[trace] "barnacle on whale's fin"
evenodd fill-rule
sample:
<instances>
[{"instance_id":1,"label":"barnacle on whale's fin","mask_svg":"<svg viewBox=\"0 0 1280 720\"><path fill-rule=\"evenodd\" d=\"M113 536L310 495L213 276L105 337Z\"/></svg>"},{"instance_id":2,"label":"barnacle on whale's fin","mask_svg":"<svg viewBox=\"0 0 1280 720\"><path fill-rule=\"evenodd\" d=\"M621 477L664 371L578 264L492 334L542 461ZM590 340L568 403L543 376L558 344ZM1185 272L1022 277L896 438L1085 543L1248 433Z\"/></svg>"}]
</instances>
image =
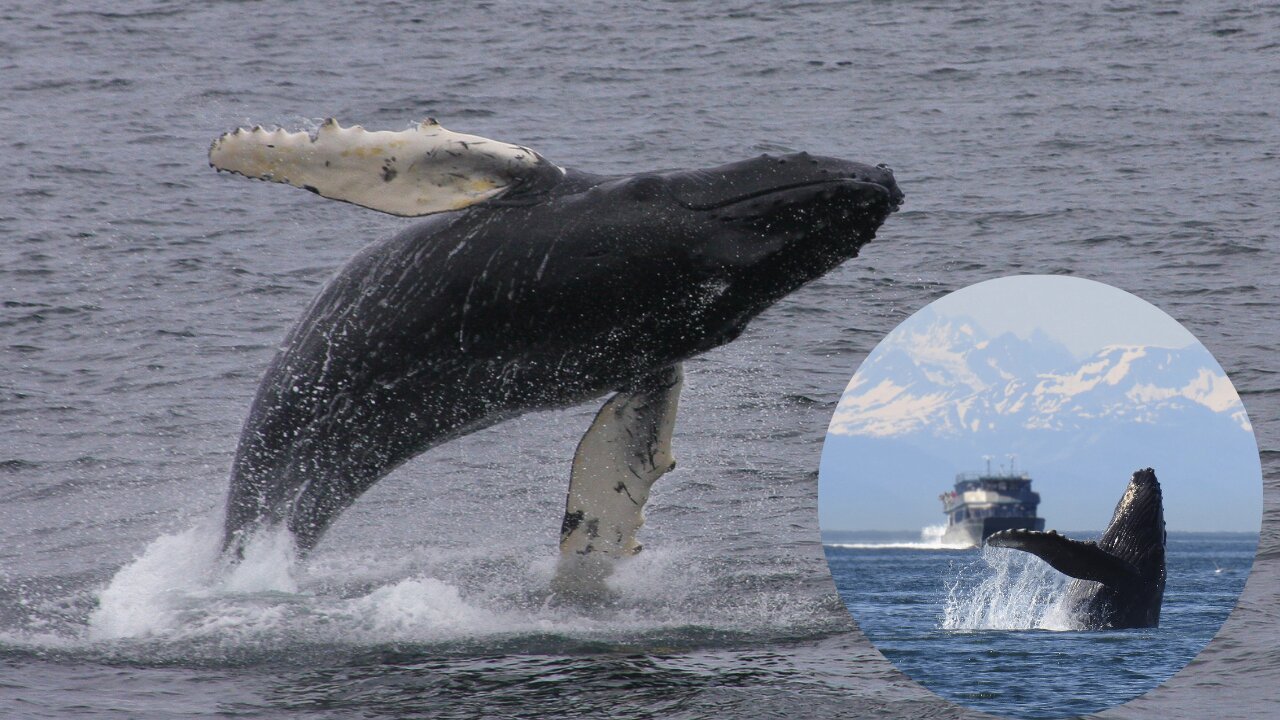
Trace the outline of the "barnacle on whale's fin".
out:
<instances>
[{"instance_id":1,"label":"barnacle on whale's fin","mask_svg":"<svg viewBox=\"0 0 1280 720\"><path fill-rule=\"evenodd\" d=\"M344 128L330 117L313 134L258 127L222 134L209 148L209 162L214 168L262 180L286 183L324 196L399 216L419 216L459 209L495 197L528 175L535 168L550 163L526 147L448 131L431 118L402 131L368 131L358 125Z\"/></svg>"}]
</instances>

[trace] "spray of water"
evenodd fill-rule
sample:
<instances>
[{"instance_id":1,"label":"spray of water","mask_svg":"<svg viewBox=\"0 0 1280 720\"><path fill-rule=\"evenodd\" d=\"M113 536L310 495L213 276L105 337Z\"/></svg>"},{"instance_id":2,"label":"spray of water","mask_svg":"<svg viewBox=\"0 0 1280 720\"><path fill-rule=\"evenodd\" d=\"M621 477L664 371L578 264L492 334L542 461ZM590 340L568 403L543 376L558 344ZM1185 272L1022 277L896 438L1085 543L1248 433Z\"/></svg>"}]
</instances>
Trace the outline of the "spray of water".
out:
<instances>
[{"instance_id":1,"label":"spray of water","mask_svg":"<svg viewBox=\"0 0 1280 720\"><path fill-rule=\"evenodd\" d=\"M947 630L1025 630L1029 629L1074 630L1062 605L1069 579L1054 570L1038 558L1025 553L1007 549L984 547L980 558L961 569L956 578L949 583L947 600L941 627Z\"/></svg>"},{"instance_id":2,"label":"spray of water","mask_svg":"<svg viewBox=\"0 0 1280 720\"><path fill-rule=\"evenodd\" d=\"M293 645L360 645L407 641L453 645L500 642L517 637L565 638L564 642L646 642L645 637L677 637L687 629L699 638L699 627L752 635L823 623L832 613L824 606L773 605L778 598L792 597L795 589L784 583L775 589L759 588L754 598L716 591L716 583L735 577L680 548L648 550L618 567L609 580L610 603L595 607L557 603L549 592L558 554L553 546L534 552L523 546L425 548L389 557L368 548L334 552L299 564L287 531L259 533L246 548L242 562L230 564L220 554L220 524L211 518L183 532L159 537L100 590L83 635L89 642L134 642L265 649Z\"/></svg>"},{"instance_id":3,"label":"spray of water","mask_svg":"<svg viewBox=\"0 0 1280 720\"><path fill-rule=\"evenodd\" d=\"M97 606L89 616L87 633L90 640L110 640L163 634L181 626L189 619L186 611L202 601L217 595L259 593L295 593L298 585L293 576L295 564L293 545L287 532L261 533L246 546L243 562L230 566L220 557L221 536L213 519L208 519L180 533L162 536L150 544L141 556L121 569L99 594Z\"/></svg>"},{"instance_id":4,"label":"spray of water","mask_svg":"<svg viewBox=\"0 0 1280 720\"><path fill-rule=\"evenodd\" d=\"M136 639L185 640L212 638L251 640L287 635L310 642L382 642L390 640L438 641L490 633L512 633L555 625L555 613L537 615L542 603L523 603L511 597L512 586L546 584L547 578L530 579L527 575L550 574L552 564L535 559L529 567L467 578L458 568L481 569L484 559L432 553L406 565L361 557L331 558L317 565L299 565L287 530L258 533L246 547L242 561L231 565L220 554L220 535L215 522L204 522L188 530L154 540L137 559L120 570L98 596L98 605L89 618L87 636L92 641ZM368 569L381 565L390 575Z\"/></svg>"},{"instance_id":5,"label":"spray of water","mask_svg":"<svg viewBox=\"0 0 1280 720\"><path fill-rule=\"evenodd\" d=\"M942 539L946 531L947 525L943 524L924 526L920 533L922 542L931 543L942 544Z\"/></svg>"}]
</instances>

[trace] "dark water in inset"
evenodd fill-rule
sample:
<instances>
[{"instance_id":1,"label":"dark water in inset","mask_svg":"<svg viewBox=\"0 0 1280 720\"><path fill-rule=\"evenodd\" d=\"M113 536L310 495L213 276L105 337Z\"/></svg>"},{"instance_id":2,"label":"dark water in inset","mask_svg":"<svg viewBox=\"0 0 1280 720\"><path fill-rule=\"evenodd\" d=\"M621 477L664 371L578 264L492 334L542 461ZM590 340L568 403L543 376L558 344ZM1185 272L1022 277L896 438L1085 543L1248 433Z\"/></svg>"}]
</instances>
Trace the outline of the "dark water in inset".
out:
<instances>
[{"instance_id":1,"label":"dark water in inset","mask_svg":"<svg viewBox=\"0 0 1280 720\"><path fill-rule=\"evenodd\" d=\"M860 627L880 652L906 674L946 698L1002 717L1055 718L1086 714L1124 702L1165 681L1201 651L1233 609L1252 565L1258 538L1252 534L1175 533L1168 535L1167 584L1158 628L1080 631L1077 620L1060 603L1071 580L1029 554L995 548L952 550L920 543L891 543L881 537L861 544L849 533L824 533L825 550L838 591ZM1065 533L1076 539L1096 538L1097 534Z\"/></svg>"},{"instance_id":2,"label":"dark water in inset","mask_svg":"<svg viewBox=\"0 0 1280 720\"><path fill-rule=\"evenodd\" d=\"M861 3L536 4L133 2L44 3L17 1L0 6L0 557L0 716L160 718L200 716L956 717L966 715L898 674L851 626L823 561L814 505L820 444L839 393L866 352L906 315L956 288L1009 273L1075 273L1134 292L1176 317L1221 360L1256 426L1268 491L1258 562L1235 612L1197 662L1113 717L1256 717L1277 700L1279 366L1275 359L1280 267L1274 248L1280 190L1277 48L1280 8L1219 2L1136 5ZM606 173L702 166L793 148L893 165L908 201L860 257L777 305L734 343L689 363L675 450L681 466L655 489L642 539L648 554L619 576L619 606L595 614L543 607L570 456L595 407L525 417L428 453L383 481L341 518L310 564L293 570L270 552L232 581L212 575L207 555L239 429L268 358L322 282L359 247L410 222L208 170L204 153L214 136L244 122L305 124L327 116L393 130L430 114L451 129L526 144L564 166Z\"/></svg>"}]
</instances>

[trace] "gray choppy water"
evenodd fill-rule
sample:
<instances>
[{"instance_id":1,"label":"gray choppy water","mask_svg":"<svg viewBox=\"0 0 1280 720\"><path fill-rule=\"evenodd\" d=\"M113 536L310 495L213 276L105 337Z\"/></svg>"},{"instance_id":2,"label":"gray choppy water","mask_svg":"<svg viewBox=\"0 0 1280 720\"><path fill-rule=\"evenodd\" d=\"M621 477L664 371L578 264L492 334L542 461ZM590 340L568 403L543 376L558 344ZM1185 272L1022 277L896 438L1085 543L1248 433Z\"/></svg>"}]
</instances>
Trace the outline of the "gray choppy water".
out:
<instances>
[{"instance_id":1,"label":"gray choppy water","mask_svg":"<svg viewBox=\"0 0 1280 720\"><path fill-rule=\"evenodd\" d=\"M30 717L169 717L205 714L345 716L806 716L955 717L966 715L897 674L852 627L839 605L818 543L815 474L826 424L849 374L885 332L925 303L970 283L1010 273L1075 273L1137 293L1181 321L1216 355L1240 393L1258 433L1268 494L1258 560L1235 612L1197 661L1146 697L1104 715L1114 717L1255 717L1276 701L1280 563L1280 367L1274 359L1279 268L1272 237L1280 219L1278 8L1218 2L1047 8L1022 1L951 6L918 3L603 4L589 10L534 4L311 3L307 7L211 2L19 3L0 7L0 122L5 169L0 184L0 714ZM430 114L452 129L528 144L561 164L607 173L708 164L794 148L893 165L909 200L862 256L778 305L735 343L690 364L677 447L682 466L655 493L644 540L657 553L627 576L620 607L602 615L555 613L538 604L573 446L595 408L527 417L429 453L384 481L342 518L311 565L283 578L270 565L238 589L200 585L201 530L220 505L238 429L268 356L320 283L364 242L404 226L404 221L208 171L203 153L213 136L242 122L301 124L327 116L389 129ZM115 618L142 636L111 640L100 615L108 586L118 591ZM156 562L135 564L135 593L116 573L139 555Z\"/></svg>"}]
</instances>

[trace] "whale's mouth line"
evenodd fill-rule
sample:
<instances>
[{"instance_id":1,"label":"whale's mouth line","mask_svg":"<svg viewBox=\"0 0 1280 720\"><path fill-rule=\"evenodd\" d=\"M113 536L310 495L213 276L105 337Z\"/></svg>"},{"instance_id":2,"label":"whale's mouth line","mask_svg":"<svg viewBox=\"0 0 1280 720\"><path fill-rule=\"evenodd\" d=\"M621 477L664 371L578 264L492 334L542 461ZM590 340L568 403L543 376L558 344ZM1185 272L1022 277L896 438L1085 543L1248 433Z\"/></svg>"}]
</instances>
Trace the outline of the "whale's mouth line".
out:
<instances>
[{"instance_id":1,"label":"whale's mouth line","mask_svg":"<svg viewBox=\"0 0 1280 720\"><path fill-rule=\"evenodd\" d=\"M878 183L849 177L825 179L787 184L738 195L708 203L694 203L685 201L677 196L673 199L686 209L696 211L706 211L718 209L772 195L805 188L820 186L873 188L883 193L888 203L890 212L896 211L903 199L900 193L896 196L889 188Z\"/></svg>"}]
</instances>

